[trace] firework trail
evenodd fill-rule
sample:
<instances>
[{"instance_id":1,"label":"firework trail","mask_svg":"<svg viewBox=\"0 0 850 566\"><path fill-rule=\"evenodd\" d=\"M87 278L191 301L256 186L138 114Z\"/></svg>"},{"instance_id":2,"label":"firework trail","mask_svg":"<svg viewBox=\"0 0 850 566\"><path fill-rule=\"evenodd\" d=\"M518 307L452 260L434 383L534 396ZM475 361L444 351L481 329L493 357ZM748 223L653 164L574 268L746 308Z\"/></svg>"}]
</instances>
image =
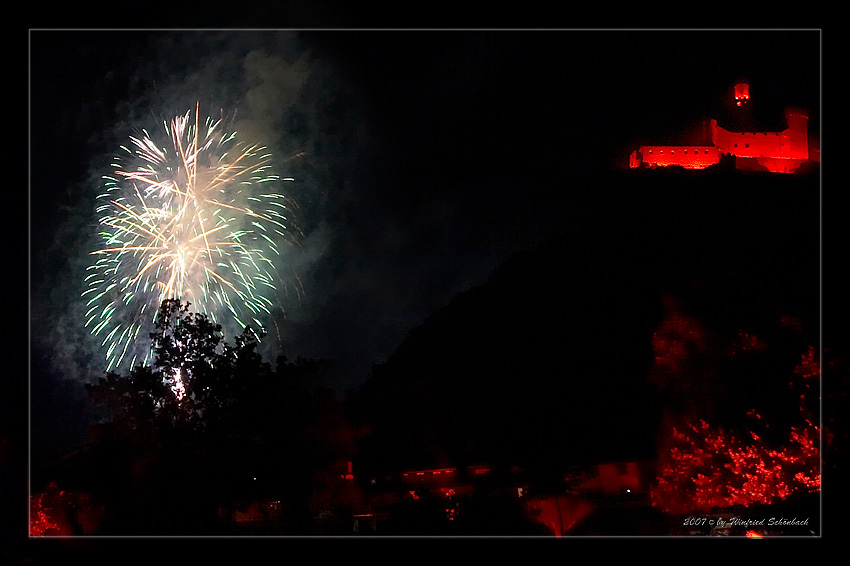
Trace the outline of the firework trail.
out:
<instances>
[{"instance_id":1,"label":"firework trail","mask_svg":"<svg viewBox=\"0 0 850 566\"><path fill-rule=\"evenodd\" d=\"M146 340L136 341L140 334L146 339L162 300L175 298L192 303L192 311L203 313L224 327L241 331L246 325L263 326L260 319L275 307L275 290L280 280L275 262L281 257L281 247L294 242L297 232L290 217L292 201L280 191L282 183L293 179L280 177L271 171L271 157L264 147L241 143L234 132L225 132L221 121L208 118L200 125L197 105L193 116L191 110L164 124L164 135L157 139L147 134L131 138L130 147L121 147L124 153L112 164L115 172L103 178L105 191L97 197L100 241L85 279L86 327L100 339L107 355L107 372L127 362L130 366L147 360L150 350Z\"/></svg>"}]
</instances>

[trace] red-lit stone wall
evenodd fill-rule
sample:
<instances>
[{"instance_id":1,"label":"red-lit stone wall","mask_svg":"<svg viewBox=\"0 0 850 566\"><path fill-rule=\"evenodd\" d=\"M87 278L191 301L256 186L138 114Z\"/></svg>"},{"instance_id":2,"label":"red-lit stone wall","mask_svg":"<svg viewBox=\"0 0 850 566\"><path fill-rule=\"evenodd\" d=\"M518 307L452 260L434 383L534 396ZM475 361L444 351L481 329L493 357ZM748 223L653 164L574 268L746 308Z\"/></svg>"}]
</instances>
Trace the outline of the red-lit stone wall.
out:
<instances>
[{"instance_id":1,"label":"red-lit stone wall","mask_svg":"<svg viewBox=\"0 0 850 566\"><path fill-rule=\"evenodd\" d=\"M763 155L772 156L780 156L782 144L780 133L746 133L731 132L717 125L717 121L711 120L712 136L715 147L722 153L728 153L738 157L749 158L758 157Z\"/></svg>"},{"instance_id":2,"label":"red-lit stone wall","mask_svg":"<svg viewBox=\"0 0 850 566\"><path fill-rule=\"evenodd\" d=\"M731 132L717 125L716 119L711 121L713 145L722 153L729 153L737 157L748 158L756 158L765 157L777 159L808 159L807 118L802 114L789 112L785 115L789 126L781 132Z\"/></svg>"},{"instance_id":3,"label":"red-lit stone wall","mask_svg":"<svg viewBox=\"0 0 850 566\"><path fill-rule=\"evenodd\" d=\"M679 166L692 169L702 169L719 162L720 154L715 147L709 146L642 146L639 151L640 155L640 161L648 167ZM636 167L634 159L632 167Z\"/></svg>"}]
</instances>

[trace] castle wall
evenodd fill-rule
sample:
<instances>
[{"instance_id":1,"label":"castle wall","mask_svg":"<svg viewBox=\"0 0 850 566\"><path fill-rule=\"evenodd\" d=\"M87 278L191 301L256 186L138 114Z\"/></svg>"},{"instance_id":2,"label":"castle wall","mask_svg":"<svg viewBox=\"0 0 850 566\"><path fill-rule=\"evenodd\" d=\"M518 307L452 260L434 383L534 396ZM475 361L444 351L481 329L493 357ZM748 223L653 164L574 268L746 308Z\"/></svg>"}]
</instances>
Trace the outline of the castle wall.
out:
<instances>
[{"instance_id":1,"label":"castle wall","mask_svg":"<svg viewBox=\"0 0 850 566\"><path fill-rule=\"evenodd\" d=\"M712 140L716 148L722 153L727 153L743 158L802 159L808 159L807 120L804 116L787 114L789 127L781 132L731 132L717 125L716 119L711 121L712 135Z\"/></svg>"},{"instance_id":2,"label":"castle wall","mask_svg":"<svg viewBox=\"0 0 850 566\"><path fill-rule=\"evenodd\" d=\"M678 166L691 169L702 169L718 163L721 155L714 146L643 146L638 150L639 156L634 154L630 164L633 168L638 166L642 163L648 167L657 167Z\"/></svg>"},{"instance_id":3,"label":"castle wall","mask_svg":"<svg viewBox=\"0 0 850 566\"><path fill-rule=\"evenodd\" d=\"M787 140L781 133L765 132L753 133L747 132L741 133L728 131L716 125L716 121L712 120L712 139L715 146L721 153L727 153L744 158L757 158L761 156L768 156L777 157L781 155L782 147L787 144Z\"/></svg>"}]
</instances>

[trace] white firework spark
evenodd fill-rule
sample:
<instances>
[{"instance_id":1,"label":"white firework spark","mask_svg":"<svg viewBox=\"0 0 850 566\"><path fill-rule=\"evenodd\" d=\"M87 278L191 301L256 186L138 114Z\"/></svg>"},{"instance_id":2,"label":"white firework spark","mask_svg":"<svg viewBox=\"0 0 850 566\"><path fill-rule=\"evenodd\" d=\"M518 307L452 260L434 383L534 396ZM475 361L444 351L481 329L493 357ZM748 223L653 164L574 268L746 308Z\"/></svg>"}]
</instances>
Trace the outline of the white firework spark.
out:
<instances>
[{"instance_id":1,"label":"white firework spark","mask_svg":"<svg viewBox=\"0 0 850 566\"><path fill-rule=\"evenodd\" d=\"M221 120L207 119L199 125L197 108L164 124L165 136L158 142L145 131L143 136L129 138L132 143L113 164L114 173L104 177L105 192L97 197L101 244L92 254L95 260L87 269L85 298L87 310L85 324L103 342L110 371L126 361L134 365L150 354L136 345L140 333L151 328L162 300L175 298L192 303L194 312L207 314L213 321L242 330L247 325L263 326L261 317L270 313L275 305L275 291L280 282L278 270L282 246L293 243L298 233L292 220L292 200L280 190L283 183L293 178L282 178L271 171L271 156L264 146L242 144L234 132L224 132Z\"/></svg>"}]
</instances>

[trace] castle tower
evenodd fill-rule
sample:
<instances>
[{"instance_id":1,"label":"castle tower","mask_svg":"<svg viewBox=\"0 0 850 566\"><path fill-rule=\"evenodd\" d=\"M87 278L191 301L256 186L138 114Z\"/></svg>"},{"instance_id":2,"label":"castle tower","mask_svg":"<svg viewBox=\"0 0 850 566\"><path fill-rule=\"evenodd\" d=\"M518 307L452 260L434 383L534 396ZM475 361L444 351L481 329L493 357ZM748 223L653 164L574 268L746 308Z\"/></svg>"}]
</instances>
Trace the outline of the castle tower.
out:
<instances>
[{"instance_id":1,"label":"castle tower","mask_svg":"<svg viewBox=\"0 0 850 566\"><path fill-rule=\"evenodd\" d=\"M717 117L720 125L732 131L740 132L751 131L755 131L757 127L757 122L754 114L755 110L751 94L749 82L747 78L741 78L733 84L723 105L724 109Z\"/></svg>"},{"instance_id":2,"label":"castle tower","mask_svg":"<svg viewBox=\"0 0 850 566\"><path fill-rule=\"evenodd\" d=\"M808 142L808 117L807 113L801 110L792 108L787 108L785 114L788 127L782 134L782 156L793 159L809 159Z\"/></svg>"},{"instance_id":3,"label":"castle tower","mask_svg":"<svg viewBox=\"0 0 850 566\"><path fill-rule=\"evenodd\" d=\"M735 84L733 92L736 106L740 107L748 104L749 100L749 83L741 81Z\"/></svg>"}]
</instances>

